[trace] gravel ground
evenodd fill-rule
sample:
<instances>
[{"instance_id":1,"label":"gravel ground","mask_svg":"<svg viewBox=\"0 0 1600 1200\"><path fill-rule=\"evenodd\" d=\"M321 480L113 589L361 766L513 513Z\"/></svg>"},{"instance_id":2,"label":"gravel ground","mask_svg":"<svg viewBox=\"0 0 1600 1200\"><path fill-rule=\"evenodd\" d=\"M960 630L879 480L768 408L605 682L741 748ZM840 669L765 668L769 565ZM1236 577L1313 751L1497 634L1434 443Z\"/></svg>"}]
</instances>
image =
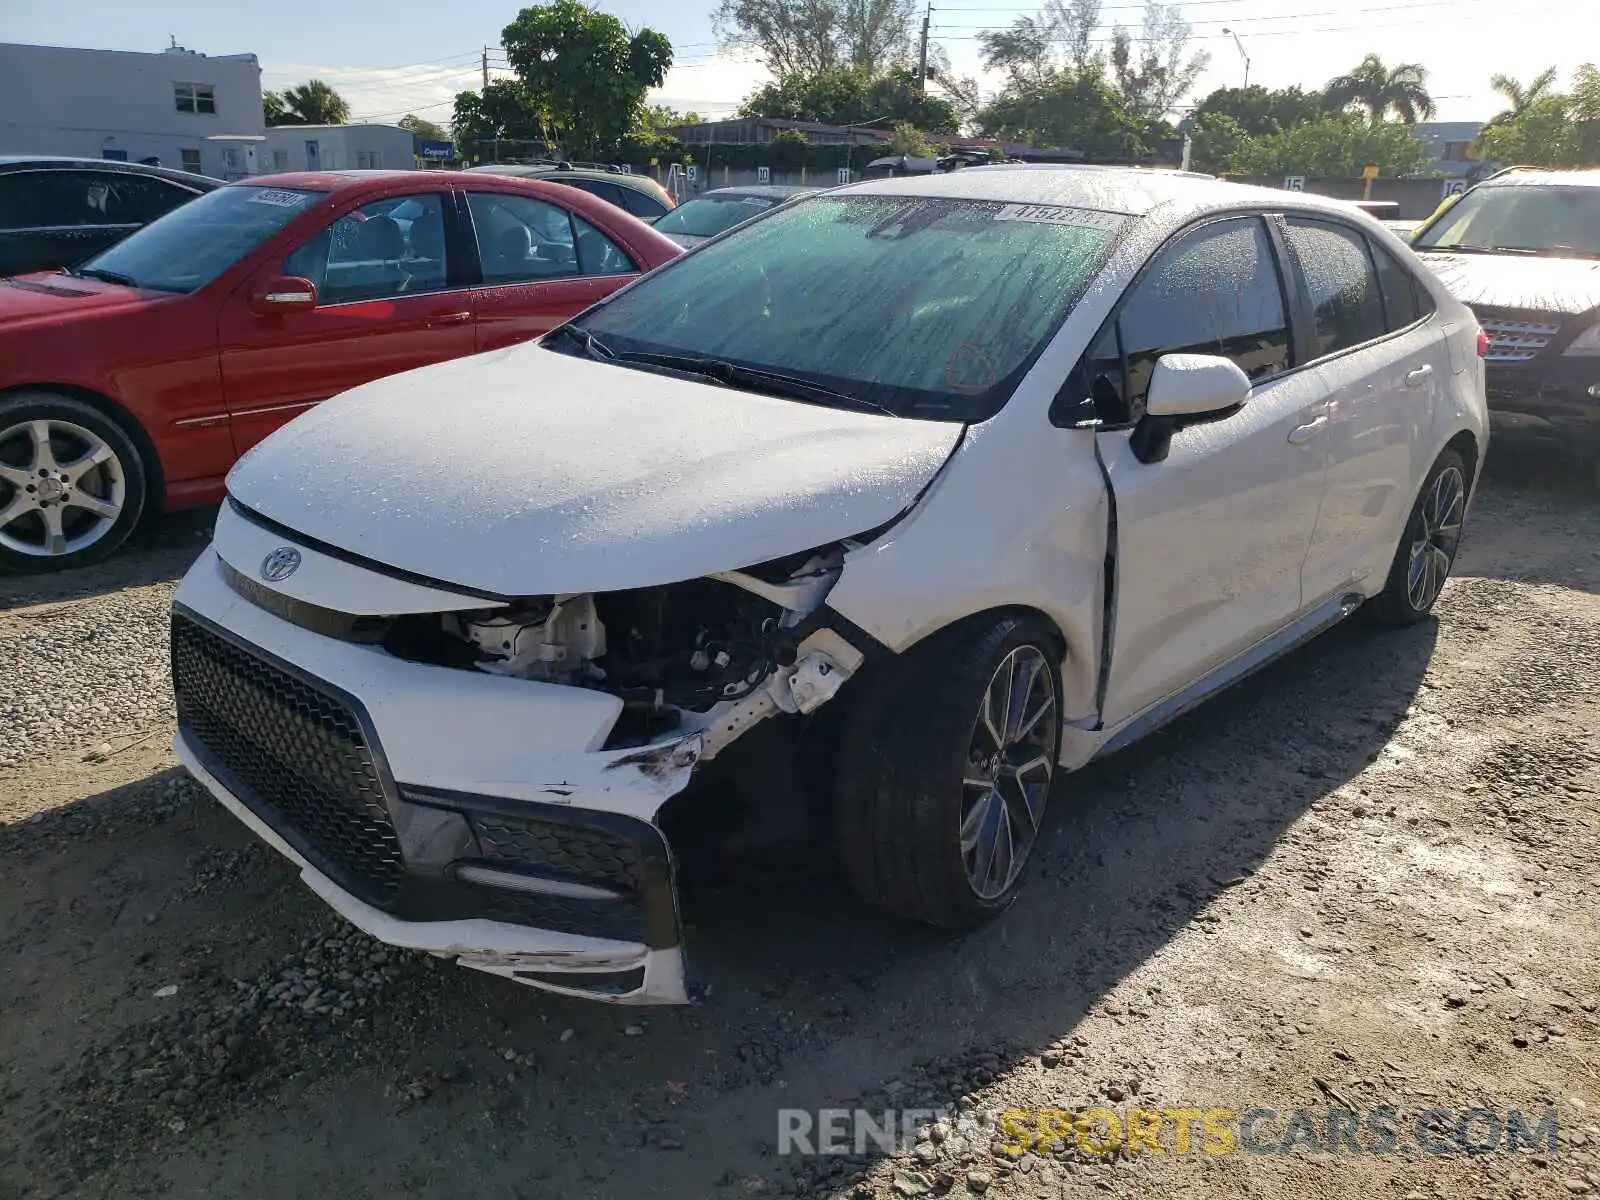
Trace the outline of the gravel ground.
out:
<instances>
[{"instance_id":1,"label":"gravel ground","mask_svg":"<svg viewBox=\"0 0 1600 1200\"><path fill-rule=\"evenodd\" d=\"M260 1196L379 1196L1127 1196L1476 1198L1600 1195L1600 969L1595 962L1600 852L1600 509L1588 463L1521 430L1499 436L1458 569L1435 621L1394 636L1342 627L1130 752L1072 778L1059 790L1028 889L994 927L952 942L863 914L830 864L771 857L690 895L691 958L708 994L692 1009L627 1011L553 999L372 942L337 922L265 848L174 769L163 664L169 580L195 550L205 519L170 525L132 556L70 580L0 583L0 948L0 1196ZM1410 1118L1427 1108L1558 1111L1556 1152L1464 1154L1178 1154L1168 1125L1164 1153L1090 1154L1070 1135L1014 1156L1015 1110L1274 1108L1276 1141L1291 1109L1386 1106ZM946 1109L899 1155L804 1157L776 1154L780 1108Z\"/></svg>"}]
</instances>

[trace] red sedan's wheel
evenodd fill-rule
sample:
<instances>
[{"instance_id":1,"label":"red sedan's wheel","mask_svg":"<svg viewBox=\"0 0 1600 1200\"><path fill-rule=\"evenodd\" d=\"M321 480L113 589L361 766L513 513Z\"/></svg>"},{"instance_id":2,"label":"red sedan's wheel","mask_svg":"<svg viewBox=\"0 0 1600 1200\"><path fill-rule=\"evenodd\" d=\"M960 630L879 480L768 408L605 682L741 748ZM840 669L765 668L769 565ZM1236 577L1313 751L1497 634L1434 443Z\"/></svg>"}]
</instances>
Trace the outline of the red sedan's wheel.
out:
<instances>
[{"instance_id":1,"label":"red sedan's wheel","mask_svg":"<svg viewBox=\"0 0 1600 1200\"><path fill-rule=\"evenodd\" d=\"M139 452L123 428L91 405L56 393L17 393L0 400L0 567L18 573L39 573L87 565L107 558L127 539L144 511L147 495L146 472Z\"/></svg>"}]
</instances>

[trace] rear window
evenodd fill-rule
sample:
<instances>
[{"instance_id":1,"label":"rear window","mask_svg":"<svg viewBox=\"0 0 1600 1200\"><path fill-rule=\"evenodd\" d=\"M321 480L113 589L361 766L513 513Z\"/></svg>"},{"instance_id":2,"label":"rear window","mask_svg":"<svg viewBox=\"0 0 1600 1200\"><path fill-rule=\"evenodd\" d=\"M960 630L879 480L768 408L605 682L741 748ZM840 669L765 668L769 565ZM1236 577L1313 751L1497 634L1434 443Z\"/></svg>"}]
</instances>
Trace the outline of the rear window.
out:
<instances>
[{"instance_id":1,"label":"rear window","mask_svg":"<svg viewBox=\"0 0 1600 1200\"><path fill-rule=\"evenodd\" d=\"M689 200L656 221L654 226L663 233L709 238L774 207L779 201L772 197L753 195L717 195L712 193Z\"/></svg>"}]
</instances>

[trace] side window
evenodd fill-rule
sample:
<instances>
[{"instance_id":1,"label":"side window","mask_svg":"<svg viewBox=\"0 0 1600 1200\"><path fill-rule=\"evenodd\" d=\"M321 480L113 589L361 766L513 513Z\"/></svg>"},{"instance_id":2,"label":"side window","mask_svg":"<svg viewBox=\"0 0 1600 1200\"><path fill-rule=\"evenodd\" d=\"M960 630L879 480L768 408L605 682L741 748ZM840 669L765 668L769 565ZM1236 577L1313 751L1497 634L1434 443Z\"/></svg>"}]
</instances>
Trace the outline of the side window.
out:
<instances>
[{"instance_id":1,"label":"side window","mask_svg":"<svg viewBox=\"0 0 1600 1200\"><path fill-rule=\"evenodd\" d=\"M478 243L484 284L492 285L565 278L580 274L579 253L571 220L565 209L531 197L485 192L470 192L467 199Z\"/></svg>"},{"instance_id":2,"label":"side window","mask_svg":"<svg viewBox=\"0 0 1600 1200\"><path fill-rule=\"evenodd\" d=\"M41 172L24 172L0 175L0 231L32 228L49 223L41 185Z\"/></svg>"},{"instance_id":3,"label":"side window","mask_svg":"<svg viewBox=\"0 0 1600 1200\"><path fill-rule=\"evenodd\" d=\"M643 191L633 187L619 186L626 211L635 216L647 221L653 220L664 214L666 210L664 205Z\"/></svg>"},{"instance_id":4,"label":"side window","mask_svg":"<svg viewBox=\"0 0 1600 1200\"><path fill-rule=\"evenodd\" d=\"M1353 347L1383 336L1387 331L1382 296L1364 235L1340 226L1292 217L1287 221L1287 240L1300 263L1314 311L1313 357L1320 357Z\"/></svg>"},{"instance_id":5,"label":"side window","mask_svg":"<svg viewBox=\"0 0 1600 1200\"><path fill-rule=\"evenodd\" d=\"M582 273L587 276L603 276L635 273L640 269L623 250L602 233L574 213L572 220L577 230L577 251Z\"/></svg>"},{"instance_id":6,"label":"side window","mask_svg":"<svg viewBox=\"0 0 1600 1200\"><path fill-rule=\"evenodd\" d=\"M626 209L626 202L623 195L624 189L606 181L582 178L568 180L560 178L556 181L589 193L617 207Z\"/></svg>"},{"instance_id":7,"label":"side window","mask_svg":"<svg viewBox=\"0 0 1600 1200\"><path fill-rule=\"evenodd\" d=\"M438 193L381 199L340 217L289 255L282 268L285 274L312 279L318 289L320 303L333 304L437 291L446 287L447 275L442 198Z\"/></svg>"},{"instance_id":8,"label":"side window","mask_svg":"<svg viewBox=\"0 0 1600 1200\"><path fill-rule=\"evenodd\" d=\"M106 173L96 177L89 190L92 203L103 212L110 223L145 224L195 197L195 193L160 180L130 174Z\"/></svg>"},{"instance_id":9,"label":"side window","mask_svg":"<svg viewBox=\"0 0 1600 1200\"><path fill-rule=\"evenodd\" d=\"M1232 359L1255 382L1285 371L1291 364L1290 338L1282 290L1270 241L1259 217L1218 221L1193 232L1161 254L1124 305L1118 321L1126 367L1123 396L1130 420L1141 416L1154 364L1164 353L1183 352L1219 355ZM1103 343L1091 353L1102 356L1109 352Z\"/></svg>"},{"instance_id":10,"label":"side window","mask_svg":"<svg viewBox=\"0 0 1600 1200\"><path fill-rule=\"evenodd\" d=\"M1431 295L1423 285L1385 249L1374 242L1371 246L1385 302L1388 326L1391 331L1402 329L1436 311Z\"/></svg>"}]
</instances>

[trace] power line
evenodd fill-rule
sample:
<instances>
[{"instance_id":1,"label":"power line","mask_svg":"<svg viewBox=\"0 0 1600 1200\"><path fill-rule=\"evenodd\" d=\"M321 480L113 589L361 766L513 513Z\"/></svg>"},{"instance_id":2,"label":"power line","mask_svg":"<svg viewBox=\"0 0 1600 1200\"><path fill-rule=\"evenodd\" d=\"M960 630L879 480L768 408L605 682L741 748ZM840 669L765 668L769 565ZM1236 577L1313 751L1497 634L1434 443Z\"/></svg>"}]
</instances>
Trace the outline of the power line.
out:
<instances>
[{"instance_id":1,"label":"power line","mask_svg":"<svg viewBox=\"0 0 1600 1200\"><path fill-rule=\"evenodd\" d=\"M1306 36L1330 33L1391 30L1430 25L1435 22L1431 18L1375 24L1367 23L1299 29L1252 30L1252 38L1288 36ZM1533 11L1519 10L1518 17L1551 17L1569 15L1571 10L1557 10ZM938 39L942 42L982 40L982 33L961 36L943 35ZM1220 32L1192 34L1193 40L1220 40L1228 36ZM1112 45L1114 39L1103 37L1088 39L1093 45ZM1469 0L1469 2L1497 2L1497 0ZM1137 39L1137 32L1132 35ZM988 32L1003 31L999 29Z\"/></svg>"},{"instance_id":2,"label":"power line","mask_svg":"<svg viewBox=\"0 0 1600 1200\"><path fill-rule=\"evenodd\" d=\"M1421 0L1414 3L1390 4L1367 8L1345 9L1277 14L1263 14L1228 17L1198 18L1187 23L1194 25L1224 25L1251 24L1263 21L1284 21L1327 16L1350 16L1429 9L1456 8L1464 4L1499 3L1499 0ZM1008 31L1013 27L976 24L937 23L934 28L991 31Z\"/></svg>"}]
</instances>

